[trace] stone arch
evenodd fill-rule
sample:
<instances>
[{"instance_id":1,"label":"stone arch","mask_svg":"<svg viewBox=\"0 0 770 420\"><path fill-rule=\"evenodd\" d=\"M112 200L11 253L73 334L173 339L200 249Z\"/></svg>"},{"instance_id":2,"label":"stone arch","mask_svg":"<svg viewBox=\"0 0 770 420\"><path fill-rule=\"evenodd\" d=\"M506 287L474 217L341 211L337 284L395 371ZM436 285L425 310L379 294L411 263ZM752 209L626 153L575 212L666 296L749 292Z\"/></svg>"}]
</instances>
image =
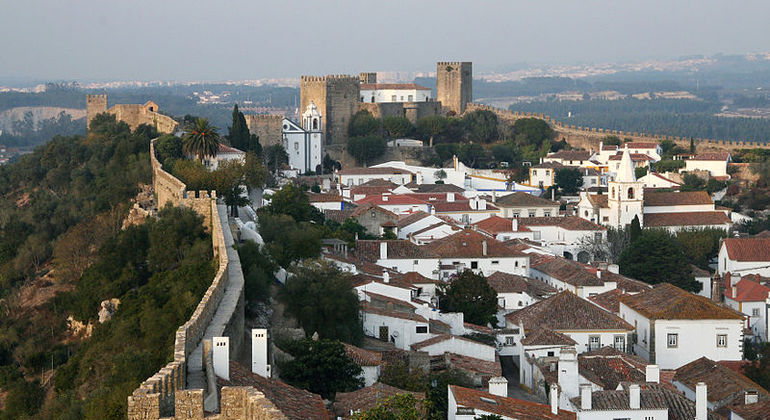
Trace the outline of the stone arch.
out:
<instances>
[{"instance_id":1,"label":"stone arch","mask_svg":"<svg viewBox=\"0 0 770 420\"><path fill-rule=\"evenodd\" d=\"M570 260L574 260L574 258L573 254L567 251L564 251L563 253L563 257Z\"/></svg>"},{"instance_id":2,"label":"stone arch","mask_svg":"<svg viewBox=\"0 0 770 420\"><path fill-rule=\"evenodd\" d=\"M629 199L634 199L634 189L633 187L629 187L627 193L628 200Z\"/></svg>"}]
</instances>

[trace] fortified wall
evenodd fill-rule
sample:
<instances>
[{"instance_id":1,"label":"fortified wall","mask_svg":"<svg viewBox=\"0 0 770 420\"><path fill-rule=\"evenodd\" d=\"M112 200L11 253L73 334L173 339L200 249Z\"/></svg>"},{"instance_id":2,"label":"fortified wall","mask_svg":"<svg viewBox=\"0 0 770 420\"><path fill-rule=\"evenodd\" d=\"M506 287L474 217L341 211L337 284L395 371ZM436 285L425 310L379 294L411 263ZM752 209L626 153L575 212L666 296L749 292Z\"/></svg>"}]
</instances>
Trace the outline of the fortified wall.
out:
<instances>
[{"instance_id":1,"label":"fortified wall","mask_svg":"<svg viewBox=\"0 0 770 420\"><path fill-rule=\"evenodd\" d=\"M442 106L441 102L433 101L425 102L401 102L379 103L372 103L362 102L358 105L361 110L365 110L372 114L375 118L382 118L390 116L405 117L415 124L421 118L429 116L441 115L442 111Z\"/></svg>"},{"instance_id":2,"label":"fortified wall","mask_svg":"<svg viewBox=\"0 0 770 420\"><path fill-rule=\"evenodd\" d=\"M107 94L97 94L95 95L86 95L87 124L89 128L93 118L100 113L107 112L115 116L118 121L122 121L128 124L132 130L136 129L140 124L146 124L155 127L158 132L168 134L174 133L178 127L178 123L171 117L159 113L159 108L157 104L150 100L144 104L117 104L108 109L107 106Z\"/></svg>"},{"instance_id":3,"label":"fortified wall","mask_svg":"<svg viewBox=\"0 0 770 420\"><path fill-rule=\"evenodd\" d=\"M283 145L282 134L282 124L283 116L279 115L259 114L244 115L249 132L258 136L260 144L264 147L272 145Z\"/></svg>"},{"instance_id":4,"label":"fortified wall","mask_svg":"<svg viewBox=\"0 0 770 420\"><path fill-rule=\"evenodd\" d=\"M466 108L467 113L477 110L486 110L494 112L500 120L511 123L523 118L537 118L546 121L556 132L559 139L564 139L573 147L577 148L598 150L599 144L606 136L613 135L623 139L629 138L637 142L653 142L658 143L664 140L670 140L685 148L689 148L691 138L635 132L628 132L598 128L592 128L572 125L553 120L550 116L540 113L514 112L476 103L469 103ZM694 143L699 150L715 149L732 150L747 148L755 148L770 149L770 143L758 141L736 141L720 139L713 139L693 138Z\"/></svg>"},{"instance_id":5,"label":"fortified wall","mask_svg":"<svg viewBox=\"0 0 770 420\"><path fill-rule=\"evenodd\" d=\"M304 111L312 100L322 114L322 125L328 145L332 140L334 144L346 144L348 139L348 128L353 115L359 110L360 96L360 77L347 75L331 75L327 76L301 76L300 83L301 98L300 109Z\"/></svg>"},{"instance_id":6,"label":"fortified wall","mask_svg":"<svg viewBox=\"0 0 770 420\"><path fill-rule=\"evenodd\" d=\"M206 364L203 359L208 355L201 351L202 341L214 327L216 336L229 336L231 359L239 350L243 340L244 316L243 278L237 254L232 247L232 236L229 231L226 207L217 205L215 192L187 192L184 183L165 171L155 156L153 139L149 148L154 186L160 207L168 204L191 207L205 218L211 233L214 256L218 262L218 268L211 284L188 321L177 329L174 342L174 359L145 381L128 397L127 420L186 419L204 419L204 389L187 390L190 379L188 375L191 366L199 365L205 371L206 384L201 384L208 392L207 398L211 398L211 390L216 393L215 377L210 369L210 354ZM245 419L249 420L280 419L285 418L276 407L259 392L252 388L244 387L222 388L220 413L205 417L220 420Z\"/></svg>"}]
</instances>

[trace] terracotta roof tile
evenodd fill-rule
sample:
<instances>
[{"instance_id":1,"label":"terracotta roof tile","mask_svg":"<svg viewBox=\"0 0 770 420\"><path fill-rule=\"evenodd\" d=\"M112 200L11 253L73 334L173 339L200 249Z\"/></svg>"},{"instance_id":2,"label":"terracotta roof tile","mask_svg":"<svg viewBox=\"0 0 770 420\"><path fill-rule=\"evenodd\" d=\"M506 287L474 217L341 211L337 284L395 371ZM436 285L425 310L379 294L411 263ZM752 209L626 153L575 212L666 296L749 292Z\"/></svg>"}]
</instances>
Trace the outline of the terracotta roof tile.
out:
<instances>
[{"instance_id":1,"label":"terracotta roof tile","mask_svg":"<svg viewBox=\"0 0 770 420\"><path fill-rule=\"evenodd\" d=\"M589 159L592 154L590 151L582 150L561 150L550 154L545 157L547 159L558 159L565 160L569 161L580 160L584 161Z\"/></svg>"},{"instance_id":2,"label":"terracotta roof tile","mask_svg":"<svg viewBox=\"0 0 770 420\"><path fill-rule=\"evenodd\" d=\"M723 211L709 211L705 212L687 212L665 213L647 213L643 215L643 222L645 227L687 226L706 226L731 224L730 218Z\"/></svg>"},{"instance_id":3,"label":"terracotta roof tile","mask_svg":"<svg viewBox=\"0 0 770 420\"><path fill-rule=\"evenodd\" d=\"M335 193L334 194L328 193L314 193L311 192L307 193L310 203L319 202L340 202L344 201L342 196Z\"/></svg>"},{"instance_id":4,"label":"terracotta roof tile","mask_svg":"<svg viewBox=\"0 0 770 420\"><path fill-rule=\"evenodd\" d=\"M627 142L629 143L624 143L622 147L626 147L629 149L655 149L659 146L658 143L650 142Z\"/></svg>"},{"instance_id":5,"label":"terracotta roof tile","mask_svg":"<svg viewBox=\"0 0 770 420\"><path fill-rule=\"evenodd\" d=\"M484 219L473 224L477 229L493 235L503 232L513 232L513 220L504 218L495 215ZM528 232L531 231L520 223L517 223L517 232Z\"/></svg>"},{"instance_id":6,"label":"terracotta roof tile","mask_svg":"<svg viewBox=\"0 0 770 420\"><path fill-rule=\"evenodd\" d=\"M500 272L496 272L486 277L488 284L498 293L522 293L527 291L527 279L518 275Z\"/></svg>"},{"instance_id":7,"label":"terracotta roof tile","mask_svg":"<svg viewBox=\"0 0 770 420\"><path fill-rule=\"evenodd\" d=\"M637 153L630 153L630 157L633 162L651 161L654 159L649 156L645 154ZM610 156L608 160L613 161L618 161L622 159L622 153L618 153L618 154L611 156Z\"/></svg>"},{"instance_id":8,"label":"terracotta roof tile","mask_svg":"<svg viewBox=\"0 0 770 420\"><path fill-rule=\"evenodd\" d=\"M688 205L706 205L713 204L712 199L706 191L669 192L651 191L644 191L644 206L665 206Z\"/></svg>"},{"instance_id":9,"label":"terracotta roof tile","mask_svg":"<svg viewBox=\"0 0 770 420\"><path fill-rule=\"evenodd\" d=\"M504 257L526 257L527 255L509 248L500 242L492 238L487 237L475 231L466 229L452 235L438 239L422 247L424 250L433 255L438 255L444 258L481 258ZM486 252L484 252L484 243L486 243Z\"/></svg>"},{"instance_id":10,"label":"terracotta roof tile","mask_svg":"<svg viewBox=\"0 0 770 420\"><path fill-rule=\"evenodd\" d=\"M387 243L387 255L388 259L409 259L432 258L437 258L436 254L429 249L417 245L407 240L361 240L356 242L355 255L363 261L376 262L380 256L380 243Z\"/></svg>"},{"instance_id":11,"label":"terracotta roof tile","mask_svg":"<svg viewBox=\"0 0 770 420\"><path fill-rule=\"evenodd\" d=\"M352 358L359 366L378 366L382 364L382 354L378 352L368 350L357 347L347 343L342 343L348 356Z\"/></svg>"},{"instance_id":12,"label":"terracotta roof tile","mask_svg":"<svg viewBox=\"0 0 770 420\"><path fill-rule=\"evenodd\" d=\"M514 193L503 196L497 199L495 204L501 207L559 207L559 203L524 192L514 192Z\"/></svg>"},{"instance_id":13,"label":"terracotta roof tile","mask_svg":"<svg viewBox=\"0 0 770 420\"><path fill-rule=\"evenodd\" d=\"M563 419L573 420L576 419L575 413L567 410L559 410L559 414L552 414L549 405L542 404L506 397L497 396L486 392L458 386L450 384L449 389L458 405L458 408L471 408L481 410L485 412L520 420Z\"/></svg>"},{"instance_id":14,"label":"terracotta roof tile","mask_svg":"<svg viewBox=\"0 0 770 420\"><path fill-rule=\"evenodd\" d=\"M719 152L710 152L700 153L695 156L690 160L705 161L727 161L730 156L729 152L721 151Z\"/></svg>"},{"instance_id":15,"label":"terracotta roof tile","mask_svg":"<svg viewBox=\"0 0 770 420\"><path fill-rule=\"evenodd\" d=\"M378 195L370 195L356 201L357 204L361 205L369 203L379 205L428 205L427 201L418 199L410 196L398 194L382 194Z\"/></svg>"},{"instance_id":16,"label":"terracotta roof tile","mask_svg":"<svg viewBox=\"0 0 770 420\"><path fill-rule=\"evenodd\" d=\"M426 193L449 192L464 193L465 189L455 185L451 184L420 184L409 188L419 193L425 192Z\"/></svg>"},{"instance_id":17,"label":"terracotta roof tile","mask_svg":"<svg viewBox=\"0 0 770 420\"><path fill-rule=\"evenodd\" d=\"M471 343L479 345L483 345L485 344L464 337L448 334L440 334L428 339L411 345L412 350L416 351L432 345L446 341L453 340L465 341Z\"/></svg>"},{"instance_id":18,"label":"terracotta roof tile","mask_svg":"<svg viewBox=\"0 0 770 420\"><path fill-rule=\"evenodd\" d=\"M391 220L395 221L399 218L396 214L375 204L371 203L367 203L355 208L351 214L351 217L358 217L366 214L370 211L375 211L383 214L391 219Z\"/></svg>"},{"instance_id":19,"label":"terracotta roof tile","mask_svg":"<svg viewBox=\"0 0 770 420\"><path fill-rule=\"evenodd\" d=\"M435 202L430 202L437 213L458 212L489 212L493 213L498 211L498 208L490 203L486 203L486 209L476 209L472 207L470 201L456 201L452 202L444 201L437 201Z\"/></svg>"},{"instance_id":20,"label":"terracotta roof tile","mask_svg":"<svg viewBox=\"0 0 770 420\"><path fill-rule=\"evenodd\" d=\"M338 210L332 210L324 209L323 212L326 219L335 221L339 223L345 223L343 222L352 216L353 209Z\"/></svg>"},{"instance_id":21,"label":"terracotta roof tile","mask_svg":"<svg viewBox=\"0 0 770 420\"><path fill-rule=\"evenodd\" d=\"M609 346L605 346L600 349L590 352L581 354L578 361L579 373L582 376L606 390L615 390L620 382L629 382L636 383L645 382L646 378L645 369L648 364L646 360L636 356L621 352Z\"/></svg>"},{"instance_id":22,"label":"terracotta roof tile","mask_svg":"<svg viewBox=\"0 0 770 420\"><path fill-rule=\"evenodd\" d=\"M546 258L536 262L531 262L531 268L541 272L566 283L575 286L603 286L606 280L597 276L595 272L588 271L585 266L575 261L569 260L565 258L557 257L555 258Z\"/></svg>"},{"instance_id":23,"label":"terracotta roof tile","mask_svg":"<svg viewBox=\"0 0 770 420\"><path fill-rule=\"evenodd\" d=\"M397 225L398 229L400 230L427 217L431 216L429 213L422 211L418 211L413 213L399 216L399 219Z\"/></svg>"},{"instance_id":24,"label":"terracotta roof tile","mask_svg":"<svg viewBox=\"0 0 770 420\"><path fill-rule=\"evenodd\" d=\"M740 302L764 302L770 295L770 287L763 285L744 276L734 286L737 292L735 296L733 294L733 287L729 287L725 288L724 293L725 297Z\"/></svg>"},{"instance_id":25,"label":"terracotta roof tile","mask_svg":"<svg viewBox=\"0 0 770 420\"><path fill-rule=\"evenodd\" d=\"M223 154L227 153L236 154L243 154L246 153L242 151L233 147L226 145L223 143L219 143L218 154Z\"/></svg>"},{"instance_id":26,"label":"terracotta roof tile","mask_svg":"<svg viewBox=\"0 0 770 420\"><path fill-rule=\"evenodd\" d=\"M411 174L411 172L407 170L397 168L387 167L372 167L368 168L364 167L355 167L339 171L339 175L381 175L404 174Z\"/></svg>"},{"instance_id":27,"label":"terracotta roof tile","mask_svg":"<svg viewBox=\"0 0 770 420\"><path fill-rule=\"evenodd\" d=\"M526 337L521 340L521 344L529 346L532 345L552 345L569 346L577 344L576 342L566 335L556 332L546 328L539 328L526 335Z\"/></svg>"},{"instance_id":28,"label":"terracotta roof tile","mask_svg":"<svg viewBox=\"0 0 770 420\"><path fill-rule=\"evenodd\" d=\"M336 415L343 418L348 418L351 412L363 411L371 409L377 406L380 402L396 395L407 394L413 395L419 401L425 400L425 394L421 392L415 392L403 390L383 383L378 382L368 387L365 387L355 391L342 393L337 393L335 397L334 410Z\"/></svg>"},{"instance_id":29,"label":"terracotta roof tile","mask_svg":"<svg viewBox=\"0 0 770 420\"><path fill-rule=\"evenodd\" d=\"M572 330L615 330L630 331L634 328L621 318L602 309L568 291L564 291L558 294L505 316L506 320L516 325L523 324L524 328L530 330L537 328L548 328L558 332Z\"/></svg>"},{"instance_id":30,"label":"terracotta roof tile","mask_svg":"<svg viewBox=\"0 0 770 420\"><path fill-rule=\"evenodd\" d=\"M723 243L726 248L729 258L735 261L766 261L770 262L770 238L762 237L754 237L750 238L726 238Z\"/></svg>"},{"instance_id":31,"label":"terracotta roof tile","mask_svg":"<svg viewBox=\"0 0 770 420\"><path fill-rule=\"evenodd\" d=\"M557 226L567 230L578 231L604 231L606 228L587 220L577 216L566 216L562 217L531 217L519 218L519 224L526 226Z\"/></svg>"},{"instance_id":32,"label":"terracotta roof tile","mask_svg":"<svg viewBox=\"0 0 770 420\"><path fill-rule=\"evenodd\" d=\"M321 397L308 391L294 387L276 379L266 378L253 373L249 369L237 362L230 361L230 381L217 377L217 386L252 386L261 392L288 418L294 420L305 420L312 419L325 420L330 418Z\"/></svg>"},{"instance_id":33,"label":"terracotta roof tile","mask_svg":"<svg viewBox=\"0 0 770 420\"><path fill-rule=\"evenodd\" d=\"M770 399L770 394L759 385L747 377L705 357L701 357L677 369L673 381L681 383L694 391L698 382L703 382L708 386L707 399L716 407L721 407L739 398L743 398L744 392L750 389L757 390L761 399Z\"/></svg>"},{"instance_id":34,"label":"terracotta roof tile","mask_svg":"<svg viewBox=\"0 0 770 420\"><path fill-rule=\"evenodd\" d=\"M599 306L606 310L615 314L619 314L619 298L623 293L621 290L616 288L600 294L598 295L588 297L588 301L589 300Z\"/></svg>"},{"instance_id":35,"label":"terracotta roof tile","mask_svg":"<svg viewBox=\"0 0 770 420\"><path fill-rule=\"evenodd\" d=\"M407 312L391 309L377 307L368 302L361 302L361 311L367 313L401 319L409 320L417 322L427 323L429 321L427 319L413 312Z\"/></svg>"},{"instance_id":36,"label":"terracotta roof tile","mask_svg":"<svg viewBox=\"0 0 770 420\"><path fill-rule=\"evenodd\" d=\"M770 420L770 399L762 401L752 404L740 404L730 405L730 410L745 420Z\"/></svg>"},{"instance_id":37,"label":"terracotta roof tile","mask_svg":"<svg viewBox=\"0 0 770 420\"><path fill-rule=\"evenodd\" d=\"M650 319L681 319L690 320L713 319L730 319L743 320L743 315L731 309L718 305L708 298L690 293L668 283L657 284L652 290L634 295L625 295L620 297L620 302L631 308Z\"/></svg>"},{"instance_id":38,"label":"terracotta roof tile","mask_svg":"<svg viewBox=\"0 0 770 420\"><path fill-rule=\"evenodd\" d=\"M607 208L609 207L608 202L608 196L605 194L588 194L587 197L590 202L596 207L603 208Z\"/></svg>"},{"instance_id":39,"label":"terracotta roof tile","mask_svg":"<svg viewBox=\"0 0 770 420\"><path fill-rule=\"evenodd\" d=\"M490 361L448 352L447 352L440 356L435 356L435 359L443 359L450 367L474 373L477 373L489 378L489 377L502 376L502 370L498 354L495 352L495 361Z\"/></svg>"}]
</instances>

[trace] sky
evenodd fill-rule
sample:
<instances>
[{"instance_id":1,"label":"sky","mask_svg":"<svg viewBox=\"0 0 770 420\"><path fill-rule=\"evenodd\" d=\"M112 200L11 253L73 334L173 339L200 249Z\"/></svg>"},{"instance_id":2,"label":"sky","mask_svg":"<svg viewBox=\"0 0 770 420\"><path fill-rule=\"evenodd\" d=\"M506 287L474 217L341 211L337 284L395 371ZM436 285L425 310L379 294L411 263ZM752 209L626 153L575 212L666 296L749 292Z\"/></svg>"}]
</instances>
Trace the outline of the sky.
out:
<instances>
[{"instance_id":1,"label":"sky","mask_svg":"<svg viewBox=\"0 0 770 420\"><path fill-rule=\"evenodd\" d=\"M737 54L770 51L770 2L766 0L533 0L525 1L513 0L327 0L323 1L301 0L108 0L0 0L0 79L49 80L234 80L276 78L296 78L303 74L316 75L338 73L356 74L363 71L435 71L435 61L474 61L474 72L502 70L524 62L530 65L621 62L673 58L685 55Z\"/></svg>"}]
</instances>

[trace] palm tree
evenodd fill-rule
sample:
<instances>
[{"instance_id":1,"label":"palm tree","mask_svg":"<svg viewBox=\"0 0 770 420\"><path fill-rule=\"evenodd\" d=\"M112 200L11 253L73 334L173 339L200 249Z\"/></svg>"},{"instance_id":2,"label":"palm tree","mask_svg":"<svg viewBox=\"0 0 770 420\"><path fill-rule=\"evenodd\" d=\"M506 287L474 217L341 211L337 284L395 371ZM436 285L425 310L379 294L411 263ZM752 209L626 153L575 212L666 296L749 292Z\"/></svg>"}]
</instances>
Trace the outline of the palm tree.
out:
<instances>
[{"instance_id":1,"label":"palm tree","mask_svg":"<svg viewBox=\"0 0 770 420\"><path fill-rule=\"evenodd\" d=\"M204 157L215 157L218 151L221 138L216 127L210 124L207 118L197 118L194 123L188 126L183 137L183 151L189 155L195 155L202 162Z\"/></svg>"}]
</instances>

